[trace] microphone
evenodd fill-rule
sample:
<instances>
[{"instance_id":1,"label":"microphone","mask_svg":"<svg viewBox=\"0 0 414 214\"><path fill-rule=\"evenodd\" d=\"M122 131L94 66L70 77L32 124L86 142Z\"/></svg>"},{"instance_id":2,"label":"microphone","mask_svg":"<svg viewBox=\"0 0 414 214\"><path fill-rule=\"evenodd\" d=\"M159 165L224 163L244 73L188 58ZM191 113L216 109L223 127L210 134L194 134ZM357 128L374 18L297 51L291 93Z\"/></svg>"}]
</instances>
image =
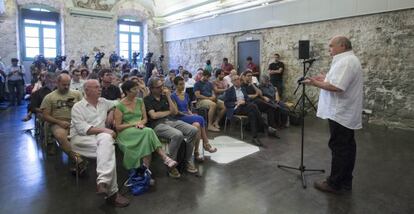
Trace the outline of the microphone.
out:
<instances>
[{"instance_id":1,"label":"microphone","mask_svg":"<svg viewBox=\"0 0 414 214\"><path fill-rule=\"evenodd\" d=\"M312 63L317 60L321 58L322 57L319 56L309 59L303 61L303 63Z\"/></svg>"}]
</instances>

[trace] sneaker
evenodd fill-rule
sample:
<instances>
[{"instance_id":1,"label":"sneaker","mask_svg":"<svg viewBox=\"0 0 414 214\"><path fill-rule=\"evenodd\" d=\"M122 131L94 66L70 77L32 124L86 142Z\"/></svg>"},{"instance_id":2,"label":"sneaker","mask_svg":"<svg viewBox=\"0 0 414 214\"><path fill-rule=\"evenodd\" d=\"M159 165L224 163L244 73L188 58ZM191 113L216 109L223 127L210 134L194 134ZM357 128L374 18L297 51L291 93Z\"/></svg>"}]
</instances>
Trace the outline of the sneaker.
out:
<instances>
[{"instance_id":1,"label":"sneaker","mask_svg":"<svg viewBox=\"0 0 414 214\"><path fill-rule=\"evenodd\" d=\"M181 175L178 170L174 167L175 168L170 169L168 173L169 176L173 178L180 178L181 176Z\"/></svg>"},{"instance_id":2,"label":"sneaker","mask_svg":"<svg viewBox=\"0 0 414 214\"><path fill-rule=\"evenodd\" d=\"M193 162L192 161L188 161L186 167L186 171L190 173L197 173L198 171Z\"/></svg>"}]
</instances>

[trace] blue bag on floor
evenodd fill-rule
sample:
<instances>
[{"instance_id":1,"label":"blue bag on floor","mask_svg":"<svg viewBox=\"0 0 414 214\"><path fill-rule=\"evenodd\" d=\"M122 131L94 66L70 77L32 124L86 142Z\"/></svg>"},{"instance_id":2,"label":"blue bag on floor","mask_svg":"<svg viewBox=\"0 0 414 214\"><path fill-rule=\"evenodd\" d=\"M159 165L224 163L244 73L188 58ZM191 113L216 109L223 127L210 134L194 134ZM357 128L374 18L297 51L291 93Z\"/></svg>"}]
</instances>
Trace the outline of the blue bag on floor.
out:
<instances>
[{"instance_id":1,"label":"blue bag on floor","mask_svg":"<svg viewBox=\"0 0 414 214\"><path fill-rule=\"evenodd\" d=\"M125 183L124 186L128 187L133 195L137 196L142 194L149 190L149 186L150 188L151 173L149 169L145 168L143 169L142 167L137 170L133 170L129 173L129 177Z\"/></svg>"}]
</instances>

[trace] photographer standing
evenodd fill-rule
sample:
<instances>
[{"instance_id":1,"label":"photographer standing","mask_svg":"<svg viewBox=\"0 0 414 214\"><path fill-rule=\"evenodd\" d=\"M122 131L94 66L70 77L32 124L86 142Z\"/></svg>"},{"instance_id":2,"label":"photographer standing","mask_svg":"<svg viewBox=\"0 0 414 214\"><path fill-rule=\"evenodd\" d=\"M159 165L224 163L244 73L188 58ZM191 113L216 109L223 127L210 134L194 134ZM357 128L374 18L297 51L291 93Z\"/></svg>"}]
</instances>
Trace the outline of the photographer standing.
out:
<instances>
[{"instance_id":1,"label":"photographer standing","mask_svg":"<svg viewBox=\"0 0 414 214\"><path fill-rule=\"evenodd\" d=\"M341 36L336 36L329 41L329 50L330 54L333 58L330 70L326 75L321 75L314 77L307 78L303 83L315 86L321 89L319 98L317 116L323 119L328 119L330 132L329 147L332 152L331 173L326 181L319 182L315 182L315 189L326 192L337 193L342 190L349 191L352 189L353 172L356 155L356 144L354 136L354 130L362 128L363 83L363 77L361 63L352 50L352 45L348 38Z\"/></svg>"},{"instance_id":2,"label":"photographer standing","mask_svg":"<svg viewBox=\"0 0 414 214\"><path fill-rule=\"evenodd\" d=\"M6 75L7 76L7 80L9 95L10 106L15 105L21 105L21 102L24 90L24 72L25 74L24 68L22 65L18 65L19 60L16 58L12 58L11 61L12 65L8 68Z\"/></svg>"}]
</instances>

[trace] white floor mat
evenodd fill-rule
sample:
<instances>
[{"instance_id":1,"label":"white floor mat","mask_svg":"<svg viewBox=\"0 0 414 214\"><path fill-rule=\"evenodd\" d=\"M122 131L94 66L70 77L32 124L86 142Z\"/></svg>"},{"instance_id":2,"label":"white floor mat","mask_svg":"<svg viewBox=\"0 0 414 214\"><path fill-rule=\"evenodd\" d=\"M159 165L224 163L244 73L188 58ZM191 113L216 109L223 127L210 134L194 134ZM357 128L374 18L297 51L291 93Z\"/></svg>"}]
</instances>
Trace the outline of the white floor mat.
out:
<instances>
[{"instance_id":1,"label":"white floor mat","mask_svg":"<svg viewBox=\"0 0 414 214\"><path fill-rule=\"evenodd\" d=\"M205 151L204 155L208 157L212 160L218 163L223 164L229 163L247 156L259 151L259 147L249 144L238 139L227 136L219 136L209 140L210 144L219 150L215 153L210 153ZM202 141L200 141L200 146L199 151L202 152Z\"/></svg>"}]
</instances>

